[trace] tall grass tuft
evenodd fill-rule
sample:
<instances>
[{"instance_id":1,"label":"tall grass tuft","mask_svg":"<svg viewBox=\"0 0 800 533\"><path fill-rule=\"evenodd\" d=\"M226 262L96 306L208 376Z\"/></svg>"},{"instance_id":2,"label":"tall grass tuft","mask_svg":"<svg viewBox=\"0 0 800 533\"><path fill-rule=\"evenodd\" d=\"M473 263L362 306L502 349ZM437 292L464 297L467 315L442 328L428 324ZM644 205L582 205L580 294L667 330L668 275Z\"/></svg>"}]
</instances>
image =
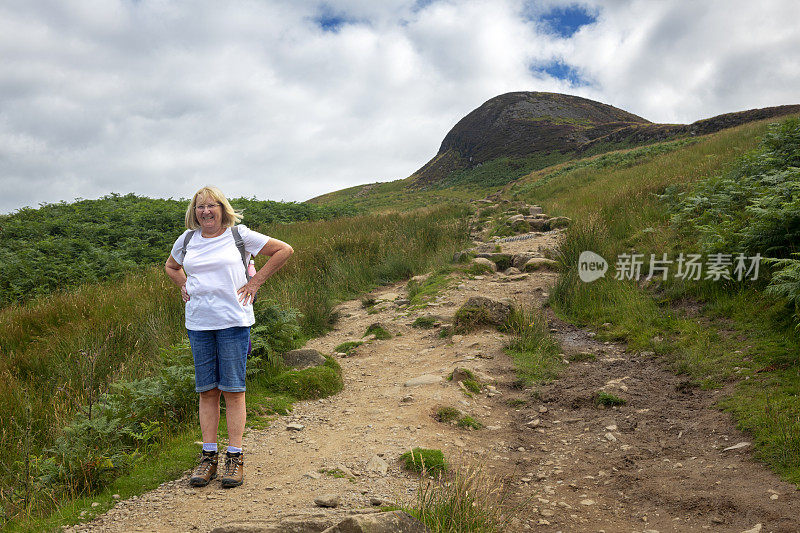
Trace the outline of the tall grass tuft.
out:
<instances>
[{"instance_id":1,"label":"tall grass tuft","mask_svg":"<svg viewBox=\"0 0 800 533\"><path fill-rule=\"evenodd\" d=\"M563 364L559 355L560 347L558 343L550 334L545 314L540 309L526 308L515 308L512 313L508 325L508 330L513 336L505 351L513 358L520 380L527 385L531 385L549 381L557 377L558 372Z\"/></svg>"},{"instance_id":2,"label":"tall grass tuft","mask_svg":"<svg viewBox=\"0 0 800 533\"><path fill-rule=\"evenodd\" d=\"M503 527L508 521L508 515L512 512L506 502L505 482L497 477L489 474L487 469L479 465L468 465L453 469L450 473L442 474L432 478L423 473L416 494L416 500L408 505L405 510L422 522L434 533L491 533L503 531Z\"/></svg>"}]
</instances>

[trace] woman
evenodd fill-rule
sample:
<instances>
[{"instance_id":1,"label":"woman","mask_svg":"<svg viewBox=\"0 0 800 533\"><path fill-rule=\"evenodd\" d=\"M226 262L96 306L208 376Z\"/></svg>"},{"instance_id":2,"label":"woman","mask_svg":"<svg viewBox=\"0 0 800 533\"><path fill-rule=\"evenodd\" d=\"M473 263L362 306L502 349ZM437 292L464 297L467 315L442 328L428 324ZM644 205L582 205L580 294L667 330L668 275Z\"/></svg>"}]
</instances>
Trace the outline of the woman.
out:
<instances>
[{"instance_id":1,"label":"woman","mask_svg":"<svg viewBox=\"0 0 800 533\"><path fill-rule=\"evenodd\" d=\"M185 306L185 318L195 366L196 390L199 394L199 417L203 440L203 451L200 463L190 479L191 486L205 486L216 476L218 460L217 435L220 412L220 396L225 395L228 441L224 470L221 483L226 488L241 485L243 480L243 464L242 439L246 417L245 394L245 375L250 326L255 323L252 305L259 287L286 262L293 253L293 248L286 243L251 230L242 225L236 226L245 251L241 252L231 228L243 217L235 211L219 189L209 186L201 189L195 194L187 209L185 222L188 229L176 240L165 266L166 273L180 289ZM270 260L248 281L246 265L249 254L270 256Z\"/></svg>"}]
</instances>

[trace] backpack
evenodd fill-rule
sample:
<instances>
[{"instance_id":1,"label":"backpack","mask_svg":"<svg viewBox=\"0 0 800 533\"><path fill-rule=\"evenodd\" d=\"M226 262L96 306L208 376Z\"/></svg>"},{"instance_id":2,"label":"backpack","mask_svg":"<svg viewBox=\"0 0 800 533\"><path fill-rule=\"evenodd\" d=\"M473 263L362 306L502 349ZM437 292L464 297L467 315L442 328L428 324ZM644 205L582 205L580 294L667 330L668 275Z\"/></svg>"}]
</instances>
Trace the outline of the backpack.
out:
<instances>
[{"instance_id":1,"label":"backpack","mask_svg":"<svg viewBox=\"0 0 800 533\"><path fill-rule=\"evenodd\" d=\"M244 243L237 226L232 226L231 228L233 237L237 248L239 250L245 270L247 282L251 279L251 277L248 267L250 259L250 254L245 249ZM191 239L197 230L188 233L185 237L181 251L181 263L182 263L187 252L187 247Z\"/></svg>"}]
</instances>

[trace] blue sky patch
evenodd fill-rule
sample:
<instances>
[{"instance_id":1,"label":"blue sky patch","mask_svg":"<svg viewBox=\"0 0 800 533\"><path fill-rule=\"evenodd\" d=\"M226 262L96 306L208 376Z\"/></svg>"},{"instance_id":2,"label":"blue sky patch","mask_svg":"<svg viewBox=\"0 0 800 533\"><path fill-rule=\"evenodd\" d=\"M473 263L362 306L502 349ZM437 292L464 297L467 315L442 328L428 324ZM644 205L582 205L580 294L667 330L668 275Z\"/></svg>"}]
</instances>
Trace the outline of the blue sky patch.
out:
<instances>
[{"instance_id":1,"label":"blue sky patch","mask_svg":"<svg viewBox=\"0 0 800 533\"><path fill-rule=\"evenodd\" d=\"M320 27L323 31L337 33L343 25L356 22L354 18L346 16L348 15L341 11L335 11L327 4L321 4L317 14L312 19L316 25Z\"/></svg>"},{"instance_id":2,"label":"blue sky patch","mask_svg":"<svg viewBox=\"0 0 800 533\"><path fill-rule=\"evenodd\" d=\"M584 86L589 85L588 81L581 76L578 70L560 60L555 60L545 64L532 64L529 68L530 71L536 74L544 73L554 78L567 81L573 86Z\"/></svg>"},{"instance_id":3,"label":"blue sky patch","mask_svg":"<svg viewBox=\"0 0 800 533\"><path fill-rule=\"evenodd\" d=\"M568 38L572 36L583 26L594 23L597 19L596 13L592 13L584 6L577 4L569 6L556 8L544 14L537 17L531 17L531 20L543 24L547 29L563 38Z\"/></svg>"}]
</instances>

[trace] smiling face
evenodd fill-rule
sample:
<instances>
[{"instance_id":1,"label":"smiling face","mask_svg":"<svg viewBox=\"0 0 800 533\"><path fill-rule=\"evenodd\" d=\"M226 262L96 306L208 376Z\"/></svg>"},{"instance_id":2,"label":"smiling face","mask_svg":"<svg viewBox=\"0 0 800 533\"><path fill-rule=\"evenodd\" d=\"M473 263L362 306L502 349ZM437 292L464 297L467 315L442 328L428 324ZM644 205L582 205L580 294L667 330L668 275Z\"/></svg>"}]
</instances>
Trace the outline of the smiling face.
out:
<instances>
[{"instance_id":1,"label":"smiling face","mask_svg":"<svg viewBox=\"0 0 800 533\"><path fill-rule=\"evenodd\" d=\"M210 196L198 196L195 202L195 215L201 229L203 236L216 236L222 232L222 207L218 201Z\"/></svg>"}]
</instances>

